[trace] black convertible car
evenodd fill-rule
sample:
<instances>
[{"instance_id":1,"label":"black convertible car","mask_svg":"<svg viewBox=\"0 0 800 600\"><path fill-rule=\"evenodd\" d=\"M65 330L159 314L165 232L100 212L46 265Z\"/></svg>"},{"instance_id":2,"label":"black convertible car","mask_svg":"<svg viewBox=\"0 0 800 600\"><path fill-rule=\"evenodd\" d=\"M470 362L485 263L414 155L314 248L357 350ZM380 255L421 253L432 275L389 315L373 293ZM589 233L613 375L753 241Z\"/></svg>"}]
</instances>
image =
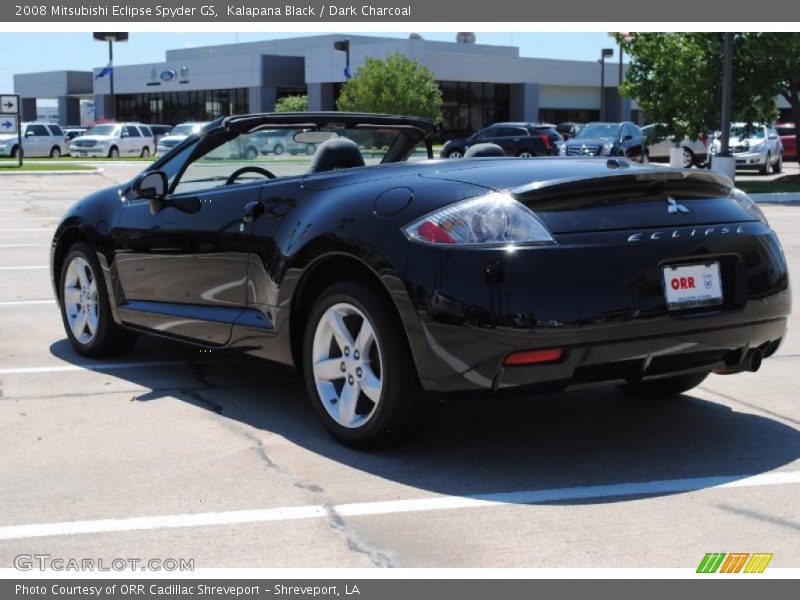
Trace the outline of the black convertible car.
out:
<instances>
[{"instance_id":1,"label":"black convertible car","mask_svg":"<svg viewBox=\"0 0 800 600\"><path fill-rule=\"evenodd\" d=\"M708 172L636 166L622 158L433 160L429 141L435 126L423 119L347 113L281 113L221 118L181 143L129 183L90 195L73 206L59 224L52 245L52 278L69 341L80 354L97 357L127 351L142 332L216 348L234 348L301 369L314 407L329 430L345 444L365 445L393 438L409 429L419 400L428 394L553 390L573 384L611 382L638 396L676 395L697 385L710 373L752 371L781 344L791 303L787 269L780 243L758 207L724 177ZM260 156L248 161L236 150L261 130L293 129L297 144L315 144L316 152L301 165L296 158Z\"/></svg>"}]
</instances>

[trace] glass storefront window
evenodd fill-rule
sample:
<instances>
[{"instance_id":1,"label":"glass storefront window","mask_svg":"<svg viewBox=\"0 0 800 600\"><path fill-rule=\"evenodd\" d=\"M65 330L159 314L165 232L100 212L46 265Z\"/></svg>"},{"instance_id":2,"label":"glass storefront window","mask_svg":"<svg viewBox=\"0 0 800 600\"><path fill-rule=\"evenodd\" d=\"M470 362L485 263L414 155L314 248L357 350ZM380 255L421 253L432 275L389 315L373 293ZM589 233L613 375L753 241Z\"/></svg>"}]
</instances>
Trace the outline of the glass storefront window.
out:
<instances>
[{"instance_id":1,"label":"glass storefront window","mask_svg":"<svg viewBox=\"0 0 800 600\"><path fill-rule=\"evenodd\" d=\"M116 95L117 109L117 120L174 125L188 121L206 121L233 114L247 114L249 105L248 92L246 88L227 89L126 94Z\"/></svg>"}]
</instances>

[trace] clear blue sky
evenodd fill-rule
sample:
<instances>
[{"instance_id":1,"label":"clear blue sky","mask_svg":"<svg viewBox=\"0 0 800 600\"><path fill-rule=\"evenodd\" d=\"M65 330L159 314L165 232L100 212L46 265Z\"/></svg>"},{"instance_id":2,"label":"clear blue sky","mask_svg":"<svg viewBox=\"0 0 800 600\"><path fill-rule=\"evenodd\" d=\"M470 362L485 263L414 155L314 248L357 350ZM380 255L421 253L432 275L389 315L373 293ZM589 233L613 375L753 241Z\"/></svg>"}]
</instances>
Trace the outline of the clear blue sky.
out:
<instances>
[{"instance_id":1,"label":"clear blue sky","mask_svg":"<svg viewBox=\"0 0 800 600\"><path fill-rule=\"evenodd\" d=\"M87 70L107 64L107 49L105 45L93 41L90 32L75 33L1 33L0 38L0 54L4 59L0 64L0 93L13 91L13 73L70 69L75 70ZM197 33L187 32L165 33L142 33L132 32L129 43L115 45L115 63L121 65L164 61L166 50L179 48L312 35L312 33ZM477 43L520 46L521 56L585 60L597 60L601 47L614 47L616 43L605 33L485 33L477 32ZM430 40L454 41L455 33L422 32L423 37ZM375 33L380 36L406 38L406 33Z\"/></svg>"}]
</instances>

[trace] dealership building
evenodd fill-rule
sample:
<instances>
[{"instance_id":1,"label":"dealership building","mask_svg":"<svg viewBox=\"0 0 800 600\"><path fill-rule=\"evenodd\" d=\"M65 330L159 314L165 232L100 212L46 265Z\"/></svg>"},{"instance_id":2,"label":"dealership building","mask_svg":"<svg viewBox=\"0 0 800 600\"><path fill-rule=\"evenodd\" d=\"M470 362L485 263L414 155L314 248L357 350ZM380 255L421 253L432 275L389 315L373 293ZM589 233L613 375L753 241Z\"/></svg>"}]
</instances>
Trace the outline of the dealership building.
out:
<instances>
[{"instance_id":1,"label":"dealership building","mask_svg":"<svg viewBox=\"0 0 800 600\"><path fill-rule=\"evenodd\" d=\"M35 119L37 99L58 100L58 119L62 125L77 124L81 119L81 99L94 101L96 119L110 118L153 123L175 124L189 120L206 120L229 114L272 111L276 101L287 95L308 94L310 110L334 110L337 96L346 78L344 52L335 50L334 43L346 39L341 35L317 35L286 39L167 50L164 62L114 66L114 97L110 96L109 76L97 77L103 69L99 67L92 72L70 71L18 74L14 76L15 93L21 95L23 119ZM601 116L601 65L597 62L520 57L519 47L476 44L473 36L461 34L451 42L427 41L414 34L407 39L349 35L351 73L368 57L383 58L395 52L417 60L432 71L443 92L445 131L476 130L493 122L508 120L557 122L607 119L640 120L640 114L632 100L618 98L618 62L605 62L605 115Z\"/></svg>"}]
</instances>

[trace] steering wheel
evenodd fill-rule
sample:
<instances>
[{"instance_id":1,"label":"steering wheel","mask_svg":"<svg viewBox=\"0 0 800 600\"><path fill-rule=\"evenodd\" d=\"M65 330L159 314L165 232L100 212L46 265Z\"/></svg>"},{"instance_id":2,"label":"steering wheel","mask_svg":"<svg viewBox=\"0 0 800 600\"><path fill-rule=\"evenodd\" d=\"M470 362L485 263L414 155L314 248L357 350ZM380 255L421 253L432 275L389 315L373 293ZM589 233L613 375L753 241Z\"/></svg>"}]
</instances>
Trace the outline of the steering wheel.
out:
<instances>
[{"instance_id":1,"label":"steering wheel","mask_svg":"<svg viewBox=\"0 0 800 600\"><path fill-rule=\"evenodd\" d=\"M245 166L233 172L227 179L224 185L230 185L235 182L237 178L246 173L251 172L260 174L269 179L275 179L276 175L266 169L256 166Z\"/></svg>"}]
</instances>

